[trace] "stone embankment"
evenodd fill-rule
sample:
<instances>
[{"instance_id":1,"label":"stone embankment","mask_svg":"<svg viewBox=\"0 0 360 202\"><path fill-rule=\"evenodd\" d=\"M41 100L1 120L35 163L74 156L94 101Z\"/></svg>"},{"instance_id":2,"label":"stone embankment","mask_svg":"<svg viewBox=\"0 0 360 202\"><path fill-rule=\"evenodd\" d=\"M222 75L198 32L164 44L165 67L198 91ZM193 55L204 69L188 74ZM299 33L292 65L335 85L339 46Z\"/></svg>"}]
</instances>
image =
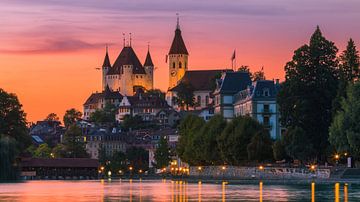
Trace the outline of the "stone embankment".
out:
<instances>
[{"instance_id":1,"label":"stone embankment","mask_svg":"<svg viewBox=\"0 0 360 202\"><path fill-rule=\"evenodd\" d=\"M322 179L329 179L331 173L330 169L317 169L311 170L307 168L297 168L275 167L252 167L224 166L205 166L203 167L190 167L190 177L200 178L219 179L281 179L315 179L313 178Z\"/></svg>"}]
</instances>

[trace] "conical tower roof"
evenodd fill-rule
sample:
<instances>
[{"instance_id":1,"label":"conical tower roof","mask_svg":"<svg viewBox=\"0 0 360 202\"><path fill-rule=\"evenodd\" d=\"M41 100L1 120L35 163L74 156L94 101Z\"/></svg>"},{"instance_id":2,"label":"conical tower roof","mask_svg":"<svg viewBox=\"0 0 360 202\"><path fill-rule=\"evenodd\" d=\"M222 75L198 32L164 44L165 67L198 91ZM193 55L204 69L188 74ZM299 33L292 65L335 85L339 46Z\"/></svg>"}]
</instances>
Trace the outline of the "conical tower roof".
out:
<instances>
[{"instance_id":1,"label":"conical tower roof","mask_svg":"<svg viewBox=\"0 0 360 202\"><path fill-rule=\"evenodd\" d=\"M106 53L102 67L111 67L111 65L108 53L108 48L106 45Z\"/></svg>"},{"instance_id":2,"label":"conical tower roof","mask_svg":"<svg viewBox=\"0 0 360 202\"><path fill-rule=\"evenodd\" d=\"M184 54L188 55L188 52L183 39L181 33L179 22L179 19L178 19L174 38L169 52L169 56L171 54Z\"/></svg>"},{"instance_id":3,"label":"conical tower roof","mask_svg":"<svg viewBox=\"0 0 360 202\"><path fill-rule=\"evenodd\" d=\"M152 66L153 68L154 65L152 61L152 60L149 50L148 50L144 65L145 66Z\"/></svg>"}]
</instances>

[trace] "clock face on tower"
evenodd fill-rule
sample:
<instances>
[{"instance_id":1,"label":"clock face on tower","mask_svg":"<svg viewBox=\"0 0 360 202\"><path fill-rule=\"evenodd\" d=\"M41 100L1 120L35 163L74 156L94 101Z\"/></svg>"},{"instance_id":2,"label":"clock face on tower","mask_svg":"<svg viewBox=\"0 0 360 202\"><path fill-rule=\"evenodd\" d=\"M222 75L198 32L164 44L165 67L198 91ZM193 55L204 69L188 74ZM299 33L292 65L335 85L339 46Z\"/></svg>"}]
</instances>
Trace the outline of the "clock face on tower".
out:
<instances>
[{"instance_id":1,"label":"clock face on tower","mask_svg":"<svg viewBox=\"0 0 360 202\"><path fill-rule=\"evenodd\" d=\"M176 76L177 72L173 70L172 72L171 70L171 76L174 77Z\"/></svg>"}]
</instances>

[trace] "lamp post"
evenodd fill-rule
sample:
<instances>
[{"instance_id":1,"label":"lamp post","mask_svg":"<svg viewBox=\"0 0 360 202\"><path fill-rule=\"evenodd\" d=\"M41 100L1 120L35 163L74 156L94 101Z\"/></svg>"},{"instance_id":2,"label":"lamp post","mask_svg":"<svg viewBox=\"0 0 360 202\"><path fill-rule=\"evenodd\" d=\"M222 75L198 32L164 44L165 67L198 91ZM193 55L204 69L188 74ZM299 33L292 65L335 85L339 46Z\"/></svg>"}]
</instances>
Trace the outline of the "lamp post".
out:
<instances>
[{"instance_id":1,"label":"lamp post","mask_svg":"<svg viewBox=\"0 0 360 202\"><path fill-rule=\"evenodd\" d=\"M130 174L130 178L132 178L132 173L133 167L131 165L129 168Z\"/></svg>"}]
</instances>

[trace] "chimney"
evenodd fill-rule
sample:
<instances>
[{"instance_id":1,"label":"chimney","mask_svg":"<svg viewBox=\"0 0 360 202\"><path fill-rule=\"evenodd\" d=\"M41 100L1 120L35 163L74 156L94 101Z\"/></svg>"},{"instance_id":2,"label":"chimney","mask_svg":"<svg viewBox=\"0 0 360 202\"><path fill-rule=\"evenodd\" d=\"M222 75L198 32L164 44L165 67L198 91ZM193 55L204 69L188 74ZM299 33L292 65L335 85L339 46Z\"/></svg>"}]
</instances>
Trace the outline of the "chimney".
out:
<instances>
[{"instance_id":1,"label":"chimney","mask_svg":"<svg viewBox=\"0 0 360 202\"><path fill-rule=\"evenodd\" d=\"M276 79L276 80L275 84L278 85L279 85L279 79Z\"/></svg>"}]
</instances>

